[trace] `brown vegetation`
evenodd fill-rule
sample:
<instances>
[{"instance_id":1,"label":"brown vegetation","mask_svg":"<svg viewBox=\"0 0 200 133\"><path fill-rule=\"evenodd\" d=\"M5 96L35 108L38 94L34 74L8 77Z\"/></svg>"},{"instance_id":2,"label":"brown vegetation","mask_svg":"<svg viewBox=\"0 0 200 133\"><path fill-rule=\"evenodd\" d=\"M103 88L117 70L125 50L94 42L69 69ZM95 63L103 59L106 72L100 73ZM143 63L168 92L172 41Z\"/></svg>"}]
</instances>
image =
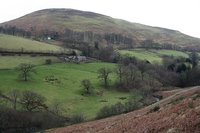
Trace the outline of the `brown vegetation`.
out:
<instances>
[{"instance_id":1,"label":"brown vegetation","mask_svg":"<svg viewBox=\"0 0 200 133\"><path fill-rule=\"evenodd\" d=\"M135 132L140 133L148 132L146 133L164 133L168 132L169 133L174 132L189 133L200 132L200 100L199 96L200 92L200 87L193 87L181 91L167 98L162 100L159 102L139 110L129 113L104 119L91 122L86 122L88 123L74 125L62 128L54 129L46 131L56 133L56 132L63 133L83 133L88 132L119 133L124 132L131 133ZM157 105L159 108L152 111ZM172 101L178 101L175 103Z\"/></svg>"},{"instance_id":2,"label":"brown vegetation","mask_svg":"<svg viewBox=\"0 0 200 133\"><path fill-rule=\"evenodd\" d=\"M2 26L6 27L12 26L10 33L15 34L12 30L18 28L27 31L23 33L23 36L30 36L30 31L33 36L39 36L42 34L50 37L54 39L58 38L60 35L60 33L67 33L65 34L71 33L67 37L74 36L71 38L66 39L69 41L71 40L74 44L73 37L79 36L79 38L76 38L76 41L79 41L80 37L84 37L83 42L90 42L92 38L90 38L95 36L96 40L103 38L110 44L118 44L116 45L124 44L133 45L141 43L144 41L144 45L150 40L155 42L155 44L163 44L164 47L167 48L169 47L174 49L178 45L183 46L183 48L188 49L194 46L198 47L200 41L198 38L194 38L183 34L177 31L161 28L156 27L152 27L140 24L127 22L127 21L116 19L103 15L90 12L85 12L76 10L68 9L45 9L47 10L42 10L34 12L17 19L1 24Z\"/></svg>"}]
</instances>

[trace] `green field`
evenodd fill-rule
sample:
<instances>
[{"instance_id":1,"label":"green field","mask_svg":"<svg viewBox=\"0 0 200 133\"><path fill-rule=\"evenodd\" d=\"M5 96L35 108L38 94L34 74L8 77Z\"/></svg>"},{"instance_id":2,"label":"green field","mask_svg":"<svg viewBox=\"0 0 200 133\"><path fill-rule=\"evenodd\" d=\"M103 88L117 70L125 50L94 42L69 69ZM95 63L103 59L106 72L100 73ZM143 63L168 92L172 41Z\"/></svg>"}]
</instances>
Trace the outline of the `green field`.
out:
<instances>
[{"instance_id":1,"label":"green field","mask_svg":"<svg viewBox=\"0 0 200 133\"><path fill-rule=\"evenodd\" d=\"M122 56L123 55L133 56L141 60L147 60L151 62L155 62L160 63L162 61L162 57L165 56L181 57L188 57L188 54L180 51L170 50L160 50L150 49L148 50L140 48L136 48L138 49L123 50L119 50L119 52Z\"/></svg>"},{"instance_id":2,"label":"green field","mask_svg":"<svg viewBox=\"0 0 200 133\"><path fill-rule=\"evenodd\" d=\"M44 62L48 59L51 59L53 63L58 62L60 62L60 60L56 57L39 56L34 57L26 56L0 56L0 69L11 69L16 67L20 64L23 63L27 63L35 65L41 65L46 63Z\"/></svg>"},{"instance_id":3,"label":"green field","mask_svg":"<svg viewBox=\"0 0 200 133\"><path fill-rule=\"evenodd\" d=\"M25 51L44 51L48 52L55 51L53 52L61 51L62 49L61 47L54 45L40 42L24 38L15 36L8 35L2 34L0 34L0 48L7 49L17 50L21 50L23 49Z\"/></svg>"},{"instance_id":4,"label":"green field","mask_svg":"<svg viewBox=\"0 0 200 133\"><path fill-rule=\"evenodd\" d=\"M41 94L47 98L49 107L55 101L61 103L66 111L66 115L71 115L77 113L82 113L89 119L94 118L99 109L105 105L113 104L120 101L123 102L127 101L132 95L128 93L119 92L114 90L107 90L101 87L101 83L97 77L98 76L97 72L99 68L106 67L113 69L117 65L110 63L93 62L95 63L75 64L70 63L64 64L45 65L41 65L36 67L36 71L37 73L32 76L32 80L28 82L18 81L18 74L15 69L7 70L0 70L0 90L7 93L13 89L26 90L31 90L37 92ZM82 92L81 81L84 79L90 79L94 87L94 94L90 96L82 96ZM45 77L52 75L57 78L59 82L50 83L45 81ZM99 96L95 93L103 89L104 91L103 96ZM114 73L111 77L111 84L116 80ZM126 97L126 100L121 100L120 97Z\"/></svg>"}]
</instances>

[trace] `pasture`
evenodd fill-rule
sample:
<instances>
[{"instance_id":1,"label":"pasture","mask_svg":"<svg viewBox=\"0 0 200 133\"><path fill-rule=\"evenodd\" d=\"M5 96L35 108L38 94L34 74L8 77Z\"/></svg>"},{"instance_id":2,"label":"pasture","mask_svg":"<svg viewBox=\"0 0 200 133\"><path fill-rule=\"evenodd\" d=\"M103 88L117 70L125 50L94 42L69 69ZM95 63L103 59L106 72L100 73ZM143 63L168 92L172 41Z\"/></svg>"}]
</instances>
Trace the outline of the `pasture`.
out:
<instances>
[{"instance_id":1,"label":"pasture","mask_svg":"<svg viewBox=\"0 0 200 133\"><path fill-rule=\"evenodd\" d=\"M17 89L21 91L26 90L30 90L38 93L46 97L48 106L52 106L54 102L60 103L65 111L65 115L71 116L70 115L78 113L82 113L87 119L91 119L95 117L100 108L106 105L110 105L119 102L126 102L129 98L133 97L137 98L139 96L124 92L120 92L113 89L108 89L110 90L105 89L101 86L101 82L99 81L97 72L99 68L105 67L113 69L117 66L111 63L94 62L92 63L78 64L68 63L64 64L64 63L49 65L42 65L35 67L37 73L32 75L32 80L26 82L18 80L18 74L15 69L5 70L0 70L0 82L1 86L0 89L3 93L8 94L12 89ZM89 96L82 95L83 91L81 84L82 79L89 79L94 87L93 94ZM116 81L116 77L113 73L110 78L112 85ZM46 81L46 78L50 76L54 77L57 80L50 82ZM102 96L97 94L97 92L101 91L103 90Z\"/></svg>"},{"instance_id":2,"label":"pasture","mask_svg":"<svg viewBox=\"0 0 200 133\"><path fill-rule=\"evenodd\" d=\"M0 34L0 48L3 49L19 50L22 51L35 51L40 52L38 51L45 52L57 52L64 51L62 50L64 49L59 46L54 45L41 42L33 40L20 37L8 35L2 34Z\"/></svg>"},{"instance_id":3,"label":"pasture","mask_svg":"<svg viewBox=\"0 0 200 133\"><path fill-rule=\"evenodd\" d=\"M61 62L57 57L49 56L39 56L33 57L26 55L28 56L0 56L0 69L12 69L16 67L20 64L22 63L26 63L36 65L41 65L46 63L44 62L48 59L49 59L53 62L52 63L58 62L56 63Z\"/></svg>"}]
</instances>

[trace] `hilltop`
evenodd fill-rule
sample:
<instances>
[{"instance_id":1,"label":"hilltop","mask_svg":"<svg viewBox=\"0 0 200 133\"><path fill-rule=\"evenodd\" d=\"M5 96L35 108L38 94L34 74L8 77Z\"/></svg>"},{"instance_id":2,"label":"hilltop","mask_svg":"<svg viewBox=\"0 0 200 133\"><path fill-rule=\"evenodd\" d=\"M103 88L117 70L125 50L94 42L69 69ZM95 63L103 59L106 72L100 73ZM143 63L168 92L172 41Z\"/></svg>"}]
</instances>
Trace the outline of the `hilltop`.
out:
<instances>
[{"instance_id":1,"label":"hilltop","mask_svg":"<svg viewBox=\"0 0 200 133\"><path fill-rule=\"evenodd\" d=\"M199 87L193 87L187 89L172 91L172 95L154 104L133 112L100 120L74 125L62 128L53 129L46 132L51 132L55 133L57 132L62 133L66 132L70 133L97 132L101 132L108 133L113 132L118 133L122 132L131 133L135 132L140 133L147 132L172 133L176 132L187 133L192 133L200 131L199 123L200 125L200 114L199 116L200 110L200 92ZM154 107L159 107L157 109Z\"/></svg>"},{"instance_id":2,"label":"hilltop","mask_svg":"<svg viewBox=\"0 0 200 133\"><path fill-rule=\"evenodd\" d=\"M83 33L92 32L92 37L95 34L99 34L91 41L96 41L100 39L102 43L103 42L102 38L104 38L108 43L112 43L117 44L126 43L134 45L138 45L145 40L152 40L157 43L164 44L170 44L184 47L199 46L200 42L200 39L189 36L175 30L149 26L136 23L129 22L124 20L114 18L100 14L95 13L70 9L46 9L38 11L26 15L17 19L3 23L1 26L15 26L18 28L23 29L30 32L39 33L47 31L62 33L66 32L66 29L75 32L79 32ZM84 33L82 38L85 38L80 41L88 41L89 34L86 38ZM79 41L82 35L74 39ZM106 39L105 35L109 35L109 39ZM122 37L124 39L118 39ZM118 43L117 40L121 40Z\"/></svg>"}]
</instances>

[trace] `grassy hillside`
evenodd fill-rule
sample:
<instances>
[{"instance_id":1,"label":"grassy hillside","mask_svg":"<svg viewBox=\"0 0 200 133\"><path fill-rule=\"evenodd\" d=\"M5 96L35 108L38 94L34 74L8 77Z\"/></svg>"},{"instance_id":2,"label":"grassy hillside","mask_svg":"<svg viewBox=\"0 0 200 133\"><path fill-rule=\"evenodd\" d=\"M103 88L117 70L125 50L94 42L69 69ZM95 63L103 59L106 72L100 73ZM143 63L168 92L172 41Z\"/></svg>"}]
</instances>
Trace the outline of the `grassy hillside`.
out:
<instances>
[{"instance_id":1,"label":"grassy hillside","mask_svg":"<svg viewBox=\"0 0 200 133\"><path fill-rule=\"evenodd\" d=\"M180 51L170 50L161 50L149 49L149 50L138 48L139 49L123 50L119 50L119 53L123 55L133 56L139 59L143 60L147 60L151 62L161 62L162 60L162 56L168 55L166 56L182 57L188 57L188 54Z\"/></svg>"},{"instance_id":2,"label":"grassy hillside","mask_svg":"<svg viewBox=\"0 0 200 133\"><path fill-rule=\"evenodd\" d=\"M122 34L129 37L134 39L137 43L146 39L150 39L162 44L165 43L169 43L177 45L186 46L192 46L192 45L196 46L200 44L200 39L191 37L174 30L148 26L136 23L132 23L124 20L117 19L107 16L95 13L75 10L69 9L47 9L43 10L40 10L24 16L20 18L1 24L4 25L10 25L27 30L28 28L31 32L31 28L35 27L35 31L42 30L46 30L62 32L67 28L76 31L92 31L96 33L111 33Z\"/></svg>"},{"instance_id":3,"label":"grassy hillside","mask_svg":"<svg viewBox=\"0 0 200 133\"><path fill-rule=\"evenodd\" d=\"M61 51L61 47L49 44L36 41L28 39L27 39L20 37L12 36L10 35L0 34L0 48L7 49L21 50L23 49L25 51Z\"/></svg>"},{"instance_id":4,"label":"grassy hillside","mask_svg":"<svg viewBox=\"0 0 200 133\"><path fill-rule=\"evenodd\" d=\"M61 61L56 57L52 57L40 56L35 57L25 56L0 56L0 69L11 69L16 67L20 64L22 63L26 63L36 65L41 65L46 63L44 62L48 59L51 59L52 63L59 62Z\"/></svg>"},{"instance_id":5,"label":"grassy hillside","mask_svg":"<svg viewBox=\"0 0 200 133\"><path fill-rule=\"evenodd\" d=\"M0 83L1 85L0 90L8 94L10 90L14 89L18 89L22 91L25 90L31 90L37 92L46 97L48 101L48 105L51 106L54 101L58 102L62 104L65 110L67 115L71 115L77 113L82 113L88 118L94 118L98 110L105 105L113 104L120 101L123 102L127 101L132 95L128 93L119 92L112 90L106 90L101 87L98 77L97 70L103 67L107 67L112 69L115 68L115 64L107 63L98 63L76 64L64 64L44 65L35 67L37 73L32 76L32 81L28 82L18 81L18 75L16 70L0 70ZM90 79L94 88L94 94L91 96L81 96L82 92L81 81L84 79ZM45 77L53 75L56 79L57 78L59 82L46 82ZM103 89L104 91L103 97L96 95L96 92ZM112 84L115 80L115 75L111 75ZM121 100L120 97L125 97L125 100Z\"/></svg>"}]
</instances>

